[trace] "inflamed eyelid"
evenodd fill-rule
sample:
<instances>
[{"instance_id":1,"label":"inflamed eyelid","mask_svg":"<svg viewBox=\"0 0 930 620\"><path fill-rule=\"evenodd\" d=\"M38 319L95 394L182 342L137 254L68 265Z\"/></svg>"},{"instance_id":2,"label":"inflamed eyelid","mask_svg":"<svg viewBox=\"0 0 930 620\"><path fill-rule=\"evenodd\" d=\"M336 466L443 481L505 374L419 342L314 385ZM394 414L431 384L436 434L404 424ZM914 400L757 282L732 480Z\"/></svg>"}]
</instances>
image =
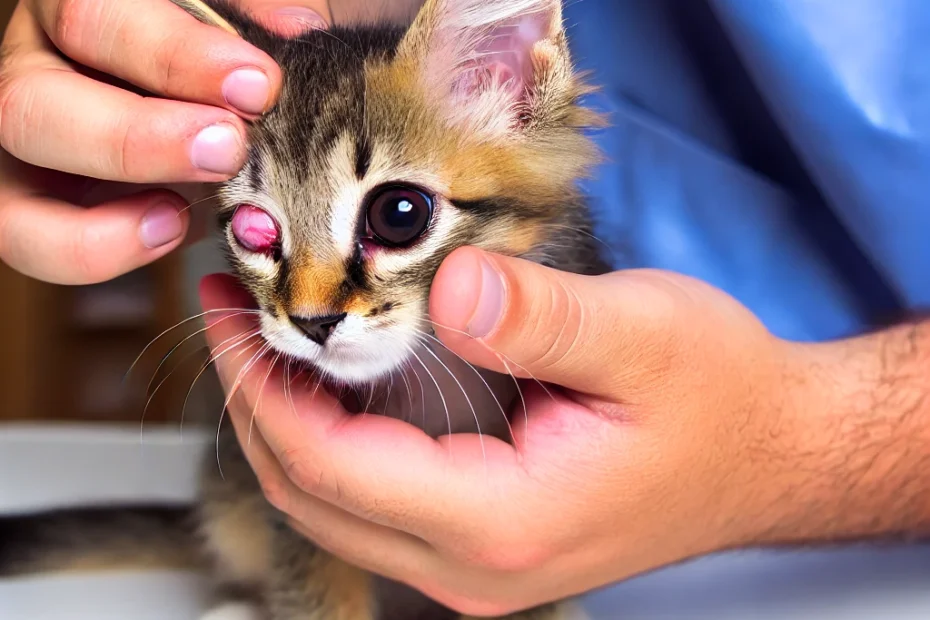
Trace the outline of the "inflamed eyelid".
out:
<instances>
[{"instance_id":1,"label":"inflamed eyelid","mask_svg":"<svg viewBox=\"0 0 930 620\"><path fill-rule=\"evenodd\" d=\"M269 253L274 251L280 240L280 230L276 221L264 210L253 205L244 204L237 207L231 219L231 227L233 235L238 243L248 251L260 253Z\"/></svg>"}]
</instances>

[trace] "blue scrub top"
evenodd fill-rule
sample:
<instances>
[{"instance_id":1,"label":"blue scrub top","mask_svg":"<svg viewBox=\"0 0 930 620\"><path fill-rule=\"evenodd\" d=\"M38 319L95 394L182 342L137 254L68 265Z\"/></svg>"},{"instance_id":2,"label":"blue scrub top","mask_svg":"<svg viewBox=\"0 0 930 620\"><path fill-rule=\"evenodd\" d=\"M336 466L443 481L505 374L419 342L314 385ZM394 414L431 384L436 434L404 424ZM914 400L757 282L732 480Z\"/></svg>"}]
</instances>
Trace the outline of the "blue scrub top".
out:
<instances>
[{"instance_id":1,"label":"blue scrub top","mask_svg":"<svg viewBox=\"0 0 930 620\"><path fill-rule=\"evenodd\" d=\"M608 157L594 181L586 183L598 223L597 235L610 246L616 267L659 267L695 276L726 290L753 310L776 335L797 340L822 340L850 335L930 307L930 0L573 0L566 3L566 17L576 63L604 88L591 102L608 113L611 127L594 135Z\"/></svg>"}]
</instances>

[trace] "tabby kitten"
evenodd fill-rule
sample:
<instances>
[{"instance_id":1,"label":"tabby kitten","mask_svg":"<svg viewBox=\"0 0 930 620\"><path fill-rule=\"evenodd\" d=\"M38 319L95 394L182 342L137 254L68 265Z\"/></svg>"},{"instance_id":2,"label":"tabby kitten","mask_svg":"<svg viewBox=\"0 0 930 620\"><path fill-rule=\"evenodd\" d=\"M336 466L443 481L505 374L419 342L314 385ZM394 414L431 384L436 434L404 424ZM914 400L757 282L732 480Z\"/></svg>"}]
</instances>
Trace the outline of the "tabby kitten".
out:
<instances>
[{"instance_id":1,"label":"tabby kitten","mask_svg":"<svg viewBox=\"0 0 930 620\"><path fill-rule=\"evenodd\" d=\"M558 0L427 0L409 28L380 25L337 27L288 39L274 34L222 1L172 0L200 20L236 34L270 54L284 70L284 87L276 108L250 126L248 162L240 174L220 188L220 219L232 268L259 304L261 334L273 350L313 367L330 386L349 386L370 397L364 408L403 416L422 406L421 426L430 434L477 429L507 438L503 411L514 401L514 382L508 377L463 368L432 340L427 305L430 283L442 260L457 247L471 245L580 273L605 272L591 241L588 210L576 184L596 160L596 150L582 132L598 119L578 102L588 89L572 68ZM0 571L11 573L90 565L90 556L116 560L132 547L158 551L178 564L209 565L217 581L218 606L206 616L209 620L259 618L285 620L455 617L423 598L340 562L290 530L281 515L268 505L230 429L223 426L219 447L222 477L212 456L204 469L201 500L197 510L86 511L0 521ZM552 620L570 617L567 605L553 605L512 617ZM440 397L451 389L468 393L467 405ZM396 380L407 384L407 392L377 390ZM57 546L73 532L81 542ZM195 535L203 553L192 551Z\"/></svg>"}]
</instances>

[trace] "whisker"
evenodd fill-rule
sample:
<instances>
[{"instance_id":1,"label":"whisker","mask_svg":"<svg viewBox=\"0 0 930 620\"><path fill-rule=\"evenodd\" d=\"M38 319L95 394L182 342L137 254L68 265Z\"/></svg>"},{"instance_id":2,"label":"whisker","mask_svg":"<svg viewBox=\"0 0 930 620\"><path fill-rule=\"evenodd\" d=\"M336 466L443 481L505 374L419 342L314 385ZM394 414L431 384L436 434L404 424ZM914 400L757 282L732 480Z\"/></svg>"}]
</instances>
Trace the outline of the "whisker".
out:
<instances>
[{"instance_id":1,"label":"whisker","mask_svg":"<svg viewBox=\"0 0 930 620\"><path fill-rule=\"evenodd\" d=\"M255 331L242 333L225 340L216 347L218 349L231 340L239 338L239 341L225 349L215 354L211 352L203 363L197 374L194 378L189 388L182 405L180 419L179 431L183 442L183 428L185 420L186 409L190 398L197 383L206 370L228 352L242 345L260 335L260 331L256 328Z\"/></svg>"},{"instance_id":2,"label":"whisker","mask_svg":"<svg viewBox=\"0 0 930 620\"><path fill-rule=\"evenodd\" d=\"M522 390L520 383L507 364L502 360L501 360L508 374L514 382L523 407L524 415L524 445L526 445L528 437L528 428L529 424L528 419L528 408ZM511 435L516 443L516 438L513 433L512 424L511 427Z\"/></svg>"},{"instance_id":3,"label":"whisker","mask_svg":"<svg viewBox=\"0 0 930 620\"><path fill-rule=\"evenodd\" d=\"M400 374L401 377L404 382L408 396L408 404L407 413L404 414L404 420L407 421L408 412L410 416L410 420L412 420L412 392L410 383L406 375L407 369L409 365L406 361L401 369ZM414 372L411 368L411 372Z\"/></svg>"},{"instance_id":4,"label":"whisker","mask_svg":"<svg viewBox=\"0 0 930 620\"><path fill-rule=\"evenodd\" d=\"M261 411L262 397L265 388L273 371L274 367L280 358L280 352L273 359L270 364L260 387L252 413L250 420L247 445L251 445L251 440L254 423L257 413Z\"/></svg>"},{"instance_id":5,"label":"whisker","mask_svg":"<svg viewBox=\"0 0 930 620\"><path fill-rule=\"evenodd\" d=\"M209 327L203 327L184 338L170 349L162 358L160 362L154 371L152 378L146 388L146 393L150 393L151 387L165 363L176 351L190 340L207 331ZM239 312L226 316L217 320L216 324L244 314L243 312Z\"/></svg>"},{"instance_id":6,"label":"whisker","mask_svg":"<svg viewBox=\"0 0 930 620\"><path fill-rule=\"evenodd\" d=\"M223 309L215 309L206 311L190 317L179 322L173 326L168 328L162 332L146 345L130 366L123 378L124 382L138 363L149 349L160 339L172 331L190 322L201 318L209 314L219 312L237 312L242 314L253 313L258 314L261 312L253 309L235 308L225 308Z\"/></svg>"},{"instance_id":7,"label":"whisker","mask_svg":"<svg viewBox=\"0 0 930 620\"><path fill-rule=\"evenodd\" d=\"M460 355L450 349L435 336L428 334L423 334L457 357L471 369L482 382L494 400L498 407L504 420L507 424L511 438L516 441L513 433L513 429L507 414L495 393L486 380L476 367ZM518 390L519 392L519 385L517 382Z\"/></svg>"},{"instance_id":8,"label":"whisker","mask_svg":"<svg viewBox=\"0 0 930 620\"><path fill-rule=\"evenodd\" d=\"M424 348L447 372L461 391L472 413L475 421L485 467L487 467L487 460L484 441L479 419L471 400L466 391L456 376L432 349L427 341L420 341L424 343Z\"/></svg>"},{"instance_id":9,"label":"whisker","mask_svg":"<svg viewBox=\"0 0 930 620\"><path fill-rule=\"evenodd\" d=\"M524 367L517 363L509 357L502 353L495 351L491 352L498 357L502 364L505 359L520 370L541 387L554 402L555 398L547 387L530 372ZM474 340L475 337L461 330L447 326L431 320L432 324L440 327L449 331L463 335Z\"/></svg>"},{"instance_id":10,"label":"whisker","mask_svg":"<svg viewBox=\"0 0 930 620\"><path fill-rule=\"evenodd\" d=\"M606 249L613 253L614 249L602 239L592 233L581 228L564 224L550 223L546 223L541 226L544 227L561 229L580 234L586 236L599 243Z\"/></svg>"},{"instance_id":11,"label":"whisker","mask_svg":"<svg viewBox=\"0 0 930 620\"><path fill-rule=\"evenodd\" d=\"M292 387L291 364L289 359L285 358L284 363L284 370L285 378L284 389L285 399L288 403L292 414L296 419L298 417L295 406L291 389Z\"/></svg>"},{"instance_id":12,"label":"whisker","mask_svg":"<svg viewBox=\"0 0 930 620\"><path fill-rule=\"evenodd\" d=\"M182 213L190 209L194 206L207 201L219 198L222 195L218 192L217 192L210 195L200 199L196 200L185 207L178 212Z\"/></svg>"},{"instance_id":13,"label":"whisker","mask_svg":"<svg viewBox=\"0 0 930 620\"><path fill-rule=\"evenodd\" d=\"M450 440L450 451L451 449L452 432L451 419L448 407L444 396L438 382L432 373L413 348L409 345L404 345L408 350L420 364L432 381L436 388L445 411ZM426 426L425 403L425 394L423 400L424 404L423 425Z\"/></svg>"},{"instance_id":14,"label":"whisker","mask_svg":"<svg viewBox=\"0 0 930 620\"><path fill-rule=\"evenodd\" d=\"M216 436L216 453L218 466L220 465L219 458L219 440L223 419L232 399L240 388L244 378L265 352L272 347L266 341L240 370L225 400L220 418L220 423L218 426ZM222 476L221 465L220 472Z\"/></svg>"},{"instance_id":15,"label":"whisker","mask_svg":"<svg viewBox=\"0 0 930 620\"><path fill-rule=\"evenodd\" d=\"M150 393L151 385L151 381L149 387L146 392L148 395L140 417L140 443L144 441L144 422L148 409L162 387L179 368L183 366L185 362L192 358L193 356L202 351L202 348L198 348L184 356L157 385Z\"/></svg>"},{"instance_id":16,"label":"whisker","mask_svg":"<svg viewBox=\"0 0 930 620\"><path fill-rule=\"evenodd\" d=\"M390 383L388 387L387 394L385 400L385 408L389 407L390 399L395 380L393 374L390 378Z\"/></svg>"},{"instance_id":17,"label":"whisker","mask_svg":"<svg viewBox=\"0 0 930 620\"><path fill-rule=\"evenodd\" d=\"M373 382L369 387L370 391L368 401L362 412L363 414L367 414L371 407L373 401L375 388Z\"/></svg>"}]
</instances>

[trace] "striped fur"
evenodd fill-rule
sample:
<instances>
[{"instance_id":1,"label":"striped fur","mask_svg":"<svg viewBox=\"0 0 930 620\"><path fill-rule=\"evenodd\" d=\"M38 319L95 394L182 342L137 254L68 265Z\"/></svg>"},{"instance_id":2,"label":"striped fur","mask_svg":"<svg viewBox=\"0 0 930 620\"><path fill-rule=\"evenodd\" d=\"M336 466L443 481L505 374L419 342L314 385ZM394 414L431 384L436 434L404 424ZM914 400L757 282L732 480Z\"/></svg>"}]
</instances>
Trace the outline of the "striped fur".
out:
<instances>
[{"instance_id":1,"label":"striped fur","mask_svg":"<svg viewBox=\"0 0 930 620\"><path fill-rule=\"evenodd\" d=\"M601 120L579 104L589 88L572 68L558 0L428 0L408 29L390 23L336 27L288 39L272 34L244 14L217 0L172 0L201 21L241 36L273 56L286 79L277 107L250 125L248 162L240 174L220 188L220 218L232 267L260 305L263 337L279 352L306 362L335 383L375 389L384 379L411 381L410 359L430 332L427 305L431 281L443 259L458 246L471 245L576 272L591 274L606 271L591 241L588 209L576 184L597 162L597 153L583 131ZM0 522L0 571L90 567L136 554L145 563L155 563L154 552L166 551L161 561L206 566L216 579L218 600L240 614L255 606L275 620L298 620L455 617L427 599L396 584L387 584L330 556L293 532L267 503L231 431L225 426L220 437L221 478L212 459L205 465L200 502L185 520L182 513L112 513L112 519L62 514ZM401 182L415 185L433 197L436 207L427 232L408 248L360 251L359 234L365 228L364 199L381 185ZM460 389L472 395L484 417L472 423L469 410L451 411L449 430L476 430L507 437L490 395L506 405L516 398L510 377L469 371L420 384L421 394L396 415L405 415L423 405L423 429L434 435L446 431L445 421L426 417L426 403L437 401L443 389ZM254 255L238 245L228 223L237 205L245 203L262 207L281 227L280 249L274 256ZM287 317L348 313L324 348L303 336ZM540 620L575 617L566 606L554 605L511 617ZM395 401L379 392L369 409L391 410ZM82 541L77 546L66 544L56 530ZM183 542L197 540L196 555ZM429 352L442 364L443 351Z\"/></svg>"}]
</instances>

